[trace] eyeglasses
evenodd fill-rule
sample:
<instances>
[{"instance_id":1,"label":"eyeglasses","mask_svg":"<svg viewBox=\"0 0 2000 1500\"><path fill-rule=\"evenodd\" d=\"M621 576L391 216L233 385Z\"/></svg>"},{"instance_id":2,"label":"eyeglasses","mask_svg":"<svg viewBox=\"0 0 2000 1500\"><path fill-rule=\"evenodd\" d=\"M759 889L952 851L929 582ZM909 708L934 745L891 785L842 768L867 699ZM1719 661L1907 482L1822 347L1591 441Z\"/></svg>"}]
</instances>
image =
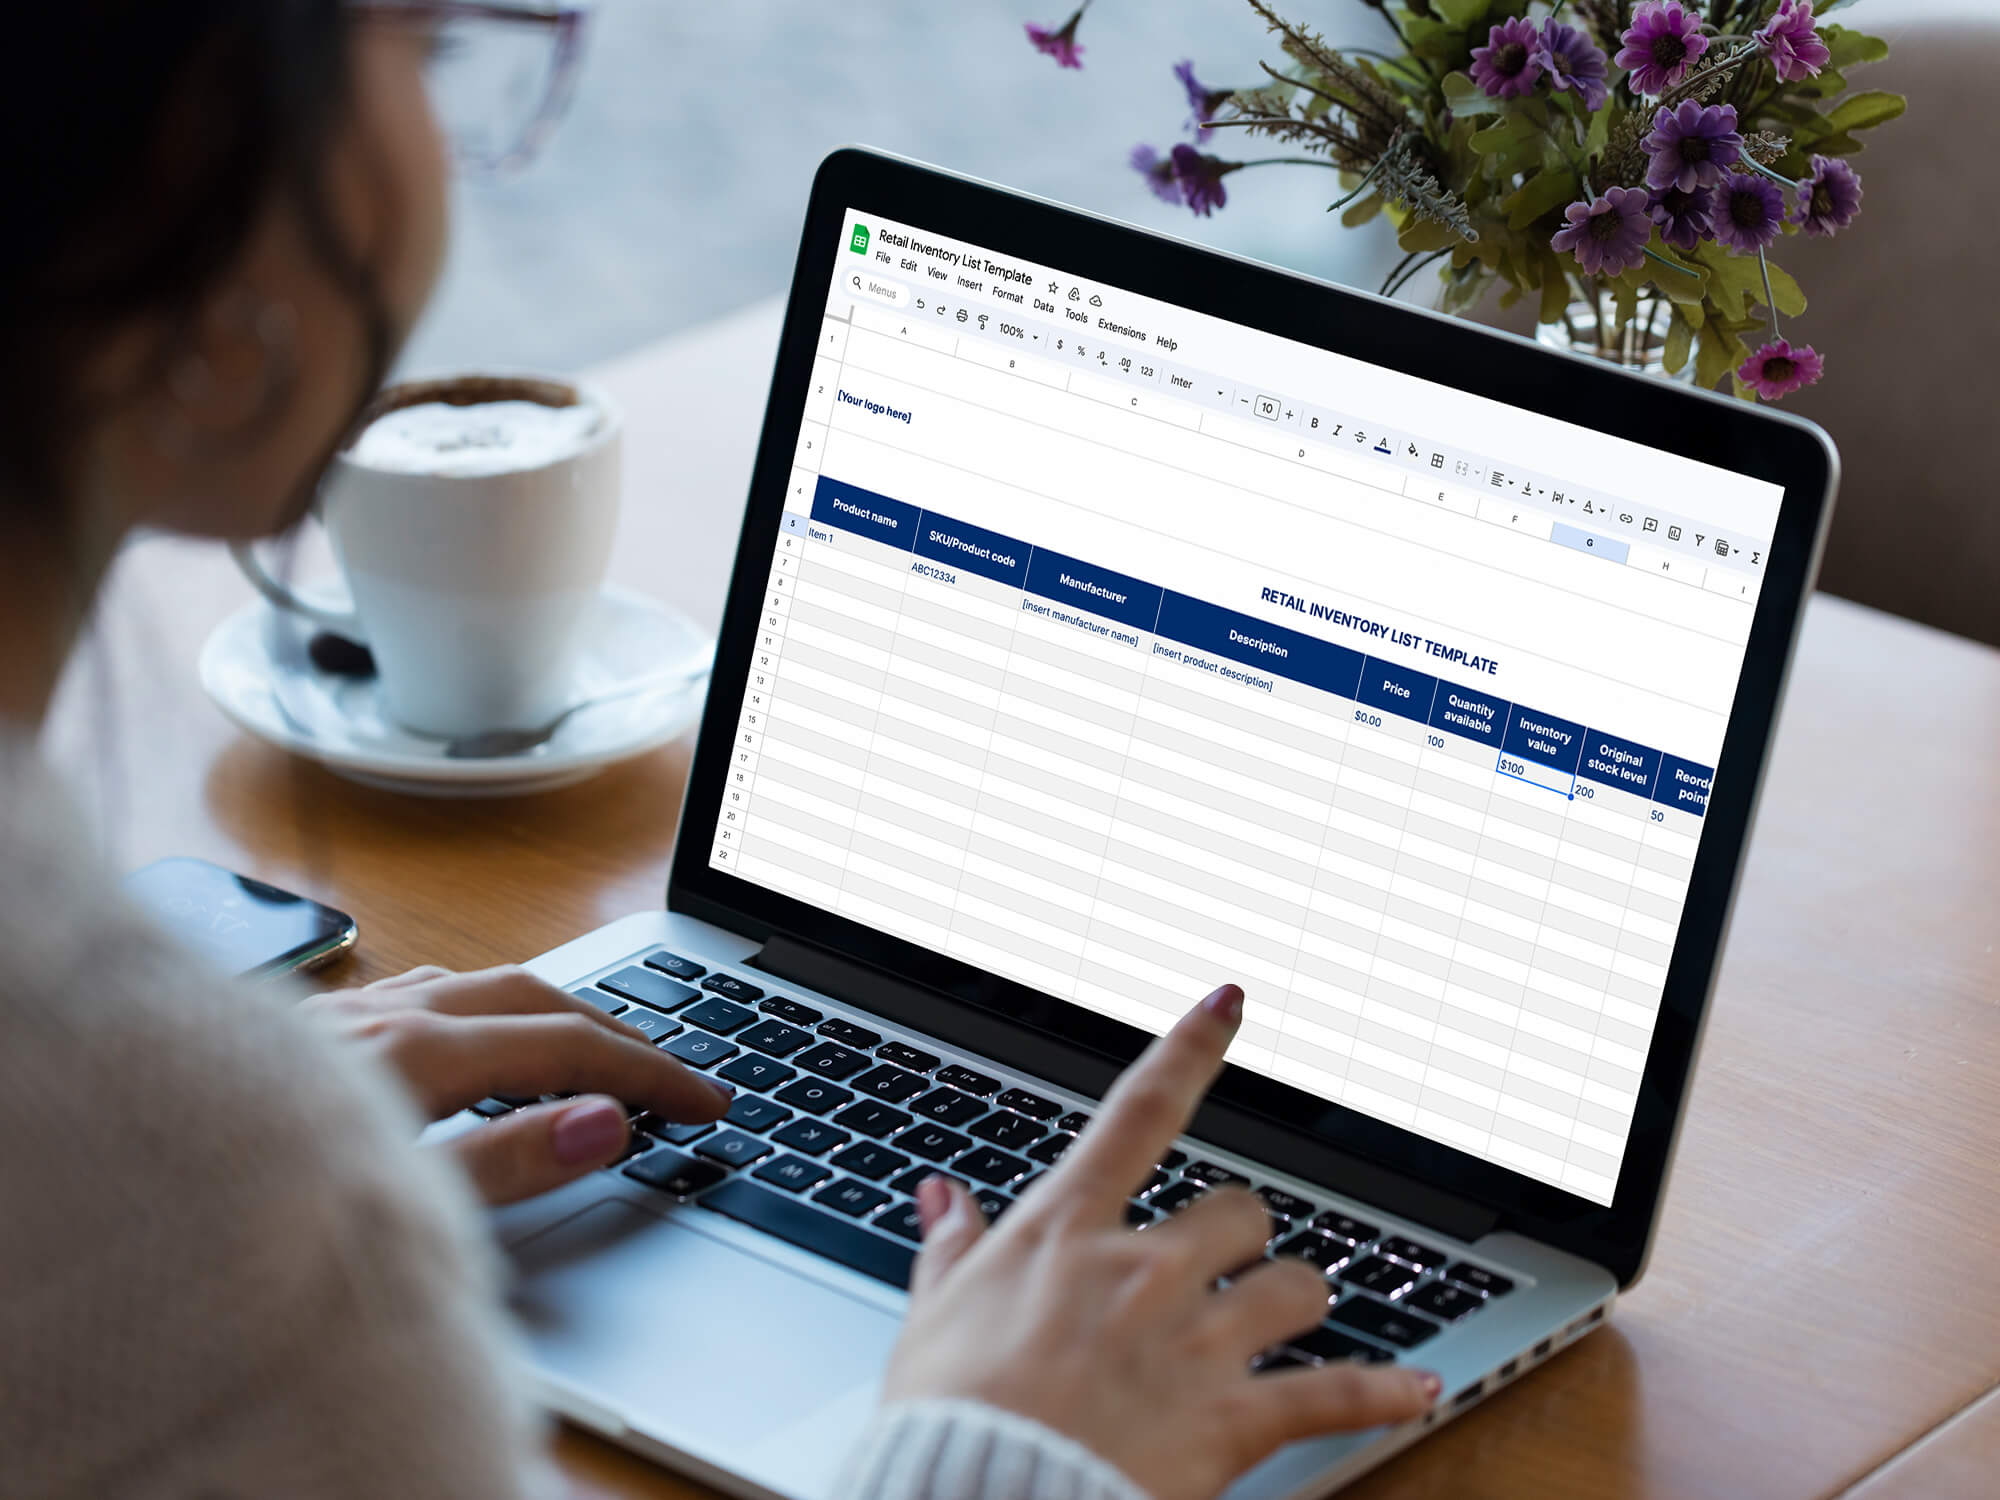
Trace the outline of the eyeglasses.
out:
<instances>
[{"instance_id":1,"label":"eyeglasses","mask_svg":"<svg viewBox=\"0 0 2000 1500\"><path fill-rule=\"evenodd\" d=\"M405 21L427 29L429 46L425 75L433 110L458 165L480 175L512 172L526 166L545 144L569 107L591 4L584 0L353 0L349 3L361 14Z\"/></svg>"}]
</instances>

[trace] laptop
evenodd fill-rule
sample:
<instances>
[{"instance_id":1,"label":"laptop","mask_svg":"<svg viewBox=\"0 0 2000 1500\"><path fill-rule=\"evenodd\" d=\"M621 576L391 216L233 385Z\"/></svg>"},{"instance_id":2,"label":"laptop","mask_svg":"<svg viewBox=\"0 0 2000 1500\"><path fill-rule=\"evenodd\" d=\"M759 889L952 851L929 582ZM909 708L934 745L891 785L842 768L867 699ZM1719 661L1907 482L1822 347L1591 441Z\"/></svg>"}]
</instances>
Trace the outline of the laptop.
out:
<instances>
[{"instance_id":1,"label":"laptop","mask_svg":"<svg viewBox=\"0 0 2000 1500\"><path fill-rule=\"evenodd\" d=\"M497 1218L530 1361L550 1405L567 1419L735 1495L815 1500L873 1408L920 1236L911 1194L932 1170L959 1176L1000 1217L1061 1157L1120 1068L1216 982L1243 984L1247 1017L1209 1102L1126 1208L1137 1234L1221 1183L1247 1183L1271 1210L1270 1251L1323 1269L1329 1310L1264 1362L1419 1361L1445 1380L1436 1409L1411 1425L1294 1444L1237 1482L1233 1500L1316 1495L1391 1456L1591 1333L1645 1269L1786 674L1835 489L1836 454L1809 424L884 155L837 151L815 178L663 910L627 916L531 965L739 1090L728 1119L710 1128L639 1118L627 1160ZM511 1106L493 1099L453 1124L467 1130Z\"/></svg>"}]
</instances>

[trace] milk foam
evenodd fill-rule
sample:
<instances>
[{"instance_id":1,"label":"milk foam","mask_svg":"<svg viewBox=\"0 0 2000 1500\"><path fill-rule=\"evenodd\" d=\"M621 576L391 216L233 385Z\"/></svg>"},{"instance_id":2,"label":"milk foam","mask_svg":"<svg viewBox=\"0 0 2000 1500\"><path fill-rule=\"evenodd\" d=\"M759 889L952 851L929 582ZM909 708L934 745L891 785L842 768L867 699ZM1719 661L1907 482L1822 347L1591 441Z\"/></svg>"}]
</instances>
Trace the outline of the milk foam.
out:
<instances>
[{"instance_id":1,"label":"milk foam","mask_svg":"<svg viewBox=\"0 0 2000 1500\"><path fill-rule=\"evenodd\" d=\"M573 456L585 448L601 427L601 412L586 403L559 408L523 399L461 405L438 402L418 404L391 411L368 426L347 453L350 461L378 471L460 477L473 477L535 469Z\"/></svg>"}]
</instances>

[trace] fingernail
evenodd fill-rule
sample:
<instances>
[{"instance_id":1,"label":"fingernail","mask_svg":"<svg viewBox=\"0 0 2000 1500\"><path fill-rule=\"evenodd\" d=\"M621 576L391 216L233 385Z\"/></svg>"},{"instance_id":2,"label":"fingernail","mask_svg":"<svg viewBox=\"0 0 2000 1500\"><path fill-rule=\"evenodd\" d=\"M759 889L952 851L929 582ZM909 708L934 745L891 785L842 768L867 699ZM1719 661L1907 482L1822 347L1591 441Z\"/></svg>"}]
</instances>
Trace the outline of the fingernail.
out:
<instances>
[{"instance_id":1,"label":"fingernail","mask_svg":"<svg viewBox=\"0 0 2000 1500\"><path fill-rule=\"evenodd\" d=\"M725 1107L729 1106L736 1096L736 1090L733 1086L708 1077L704 1080L719 1096Z\"/></svg>"},{"instance_id":2,"label":"fingernail","mask_svg":"<svg viewBox=\"0 0 2000 1500\"><path fill-rule=\"evenodd\" d=\"M1415 1373L1427 1399L1434 1402L1442 1390L1442 1377L1432 1372L1420 1371Z\"/></svg>"},{"instance_id":3,"label":"fingernail","mask_svg":"<svg viewBox=\"0 0 2000 1500\"><path fill-rule=\"evenodd\" d=\"M926 1224L933 1222L949 1208L949 1195L943 1176L931 1175L919 1183L916 1196L921 1217Z\"/></svg>"},{"instance_id":4,"label":"fingernail","mask_svg":"<svg viewBox=\"0 0 2000 1500\"><path fill-rule=\"evenodd\" d=\"M606 1159L625 1139L626 1123L622 1108L608 1101L594 1100L570 1108L555 1122L552 1132L552 1146L558 1162L567 1167Z\"/></svg>"},{"instance_id":5,"label":"fingernail","mask_svg":"<svg viewBox=\"0 0 2000 1500\"><path fill-rule=\"evenodd\" d=\"M1210 1013L1225 1024L1234 1027L1240 1025L1243 1017L1244 994L1240 988L1233 984L1225 984L1212 991L1202 1003Z\"/></svg>"}]
</instances>

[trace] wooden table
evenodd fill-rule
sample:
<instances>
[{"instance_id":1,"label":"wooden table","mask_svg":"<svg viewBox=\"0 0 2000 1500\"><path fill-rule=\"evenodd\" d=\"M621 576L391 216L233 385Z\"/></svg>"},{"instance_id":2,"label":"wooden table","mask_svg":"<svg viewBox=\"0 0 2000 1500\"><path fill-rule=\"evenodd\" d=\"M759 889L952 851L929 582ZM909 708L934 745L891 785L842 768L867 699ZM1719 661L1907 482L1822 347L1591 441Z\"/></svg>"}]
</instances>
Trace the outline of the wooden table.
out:
<instances>
[{"instance_id":1,"label":"wooden table","mask_svg":"<svg viewBox=\"0 0 2000 1500\"><path fill-rule=\"evenodd\" d=\"M2000 653L1822 596L1812 606L1652 1268L1608 1328L1350 1490L1370 1500L1487 1496L1932 1496L1994 1494L2000 1459L2000 864ZM98 641L58 703L49 743L104 814L111 857L129 865L170 852L197 853L333 901L359 917L362 945L335 981L362 982L424 961L465 967L526 956L661 897L688 750L685 743L538 799L462 803L419 801L354 786L237 734L200 695L193 666L200 640L247 593L217 549L155 538L131 547L109 584ZM674 601L707 625L718 617L778 322L768 303L597 371L628 409L628 496L613 577ZM559 1452L581 1495L635 1500L709 1493L573 1432Z\"/></svg>"}]
</instances>

